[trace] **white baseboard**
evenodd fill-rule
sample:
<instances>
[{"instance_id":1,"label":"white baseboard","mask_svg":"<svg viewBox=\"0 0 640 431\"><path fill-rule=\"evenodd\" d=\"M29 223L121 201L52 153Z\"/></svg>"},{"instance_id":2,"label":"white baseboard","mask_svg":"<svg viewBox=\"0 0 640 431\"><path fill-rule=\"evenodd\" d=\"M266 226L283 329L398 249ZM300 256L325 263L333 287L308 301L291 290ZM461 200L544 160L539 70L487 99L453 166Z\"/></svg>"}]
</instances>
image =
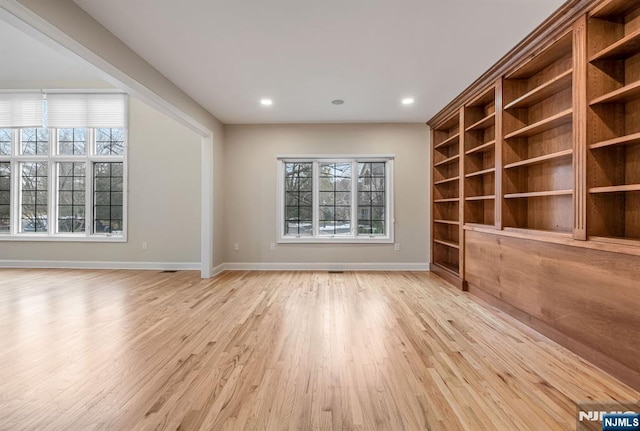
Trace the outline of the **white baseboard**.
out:
<instances>
[{"instance_id":1,"label":"white baseboard","mask_svg":"<svg viewBox=\"0 0 640 431\"><path fill-rule=\"evenodd\" d=\"M38 268L87 269L125 269L148 270L200 270L200 262L123 262L101 261L81 261L35 260L0 260L0 268Z\"/></svg>"},{"instance_id":2,"label":"white baseboard","mask_svg":"<svg viewBox=\"0 0 640 431\"><path fill-rule=\"evenodd\" d=\"M223 264L224 270L233 271L249 270L252 271L333 271L337 270L352 271L429 271L429 263L251 263L231 262Z\"/></svg>"},{"instance_id":3,"label":"white baseboard","mask_svg":"<svg viewBox=\"0 0 640 431\"><path fill-rule=\"evenodd\" d=\"M212 268L212 277L225 271L330 271L334 270L353 271L429 271L429 263L253 263L232 262L220 264ZM38 260L0 260L0 268L32 268L49 269L53 268L68 269L119 269L142 270L200 270L200 262L128 262L94 261Z\"/></svg>"},{"instance_id":4,"label":"white baseboard","mask_svg":"<svg viewBox=\"0 0 640 431\"><path fill-rule=\"evenodd\" d=\"M226 264L224 263L222 263L212 268L211 273L211 277L214 277L219 274L227 270L226 268Z\"/></svg>"}]
</instances>

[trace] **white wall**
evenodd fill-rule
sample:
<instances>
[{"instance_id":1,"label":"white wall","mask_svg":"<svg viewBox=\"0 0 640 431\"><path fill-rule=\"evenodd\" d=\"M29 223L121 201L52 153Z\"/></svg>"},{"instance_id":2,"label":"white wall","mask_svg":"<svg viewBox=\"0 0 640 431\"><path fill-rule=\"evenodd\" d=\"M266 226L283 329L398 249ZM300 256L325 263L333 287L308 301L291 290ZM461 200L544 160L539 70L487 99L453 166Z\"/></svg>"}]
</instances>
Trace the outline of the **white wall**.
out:
<instances>
[{"instance_id":1,"label":"white wall","mask_svg":"<svg viewBox=\"0 0 640 431\"><path fill-rule=\"evenodd\" d=\"M245 264L268 263L276 264L289 263L417 263L426 264L429 260L429 230L428 213L429 191L429 135L427 126L420 124L333 124L325 125L225 125L226 254L228 262ZM394 154L395 241L400 244L401 251L395 252L393 244L276 244L276 251L270 251L270 244L277 241L276 203L277 183L277 156L284 154ZM239 251L234 251L235 243L239 244Z\"/></svg>"},{"instance_id":2,"label":"white wall","mask_svg":"<svg viewBox=\"0 0 640 431\"><path fill-rule=\"evenodd\" d=\"M193 263L198 269L200 260L200 161L201 137L194 132L135 98L130 97L129 112L129 138L128 169L129 173L128 222L128 243L89 243L0 241L0 260L46 260L177 263ZM148 250L142 250L142 241L148 242Z\"/></svg>"}]
</instances>

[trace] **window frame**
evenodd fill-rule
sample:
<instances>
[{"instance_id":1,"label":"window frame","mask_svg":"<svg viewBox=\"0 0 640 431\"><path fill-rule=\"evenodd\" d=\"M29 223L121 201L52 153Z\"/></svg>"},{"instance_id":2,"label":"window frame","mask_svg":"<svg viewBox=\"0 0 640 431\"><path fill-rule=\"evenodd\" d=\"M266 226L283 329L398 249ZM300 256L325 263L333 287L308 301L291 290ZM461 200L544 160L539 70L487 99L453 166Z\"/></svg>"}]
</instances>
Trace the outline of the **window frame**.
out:
<instances>
[{"instance_id":1,"label":"window frame","mask_svg":"<svg viewBox=\"0 0 640 431\"><path fill-rule=\"evenodd\" d=\"M388 244L394 242L394 232L395 220L394 216L393 169L395 155L277 155L277 196L276 203L277 243L283 244L302 243L334 244L338 243L353 244ZM318 168L320 163L352 163L351 191L351 233L347 235L318 235L319 227L319 172ZM287 235L285 225L285 163L306 163L312 163L312 212L313 224L311 236L299 235ZM385 162L385 234L381 235L363 234L358 234L358 183L359 173L357 167L359 163L368 163L371 162L376 163Z\"/></svg>"},{"instance_id":2,"label":"window frame","mask_svg":"<svg viewBox=\"0 0 640 431\"><path fill-rule=\"evenodd\" d=\"M123 127L123 155L96 155L96 128L86 127L87 135L85 154L79 155L72 154L66 155L59 155L58 128L48 128L49 134L49 148L46 155L34 155L22 154L21 130L26 128L11 128L11 155L0 155L0 162L9 162L11 171L10 214L10 229L8 233L0 233L0 241L47 241L70 242L128 242L128 127ZM94 233L93 228L94 218L93 201L94 197L93 188L93 164L102 162L115 162L123 164L123 217L121 233ZM21 200L22 192L22 164L31 162L46 162L48 166L48 195L47 232L22 232L21 217L22 204ZM58 206L59 194L59 163L85 163L85 230L80 232L59 232L58 220L59 210Z\"/></svg>"}]
</instances>

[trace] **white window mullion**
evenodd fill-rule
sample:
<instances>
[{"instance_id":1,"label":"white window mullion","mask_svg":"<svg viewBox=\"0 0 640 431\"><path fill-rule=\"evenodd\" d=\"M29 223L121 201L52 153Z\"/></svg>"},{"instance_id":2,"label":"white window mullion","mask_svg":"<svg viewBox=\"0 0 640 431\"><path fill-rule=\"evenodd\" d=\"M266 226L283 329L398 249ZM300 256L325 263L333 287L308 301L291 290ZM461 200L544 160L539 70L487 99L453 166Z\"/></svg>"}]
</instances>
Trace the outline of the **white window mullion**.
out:
<instances>
[{"instance_id":1,"label":"white window mullion","mask_svg":"<svg viewBox=\"0 0 640 431\"><path fill-rule=\"evenodd\" d=\"M312 237L319 237L319 165L317 161L314 161L312 167L312 216L313 220L312 225Z\"/></svg>"},{"instance_id":2,"label":"white window mullion","mask_svg":"<svg viewBox=\"0 0 640 431\"><path fill-rule=\"evenodd\" d=\"M358 216L357 212L358 192L358 161L356 160L352 162L352 179L351 202L351 233L352 237L357 238L358 234Z\"/></svg>"},{"instance_id":3,"label":"white window mullion","mask_svg":"<svg viewBox=\"0 0 640 431\"><path fill-rule=\"evenodd\" d=\"M393 201L393 191L392 189L393 185L391 180L393 176L393 160L388 160L385 164L385 229L386 229L385 233L393 240L393 233L394 231L393 226L394 222Z\"/></svg>"},{"instance_id":4,"label":"white window mullion","mask_svg":"<svg viewBox=\"0 0 640 431\"><path fill-rule=\"evenodd\" d=\"M56 204L57 184L57 174L58 166L53 157L57 149L57 131L54 129L49 129L49 143L47 164L48 180L47 192L48 194L48 204L47 217L48 227L47 231L48 235L54 235L57 231L57 208Z\"/></svg>"},{"instance_id":5,"label":"white window mullion","mask_svg":"<svg viewBox=\"0 0 640 431\"><path fill-rule=\"evenodd\" d=\"M85 235L90 236L93 231L94 218L93 213L93 164L92 160L95 154L95 136L96 138L95 129L91 128L88 133L87 142L87 148L85 148L86 159L85 176Z\"/></svg>"},{"instance_id":6,"label":"white window mullion","mask_svg":"<svg viewBox=\"0 0 640 431\"><path fill-rule=\"evenodd\" d=\"M19 209L21 204L20 199L21 192L19 188L20 182L20 162L14 158L20 154L19 141L19 129L14 129L12 132L12 156L14 156L11 163L11 210L11 233L15 235L20 231Z\"/></svg>"},{"instance_id":7,"label":"white window mullion","mask_svg":"<svg viewBox=\"0 0 640 431\"><path fill-rule=\"evenodd\" d=\"M21 228L20 226L21 220L20 221L21 195L21 179L20 175L21 167L21 162L13 159L11 168L12 170L11 198L12 228L12 233L15 234L19 233Z\"/></svg>"},{"instance_id":8,"label":"white window mullion","mask_svg":"<svg viewBox=\"0 0 640 431\"><path fill-rule=\"evenodd\" d=\"M19 231L19 213L18 209L20 192L19 188L19 173L20 163L12 157L11 164L11 172L10 185L11 189L10 194L10 215L11 219L10 224L10 234L16 235ZM19 130L15 129L12 132L12 149L11 153L13 157L19 155L19 149L18 138Z\"/></svg>"},{"instance_id":9,"label":"white window mullion","mask_svg":"<svg viewBox=\"0 0 640 431\"><path fill-rule=\"evenodd\" d=\"M122 230L122 234L125 239L127 238L128 228L128 129L125 129L124 134L124 142L123 144L124 152L121 158L123 165L123 210Z\"/></svg>"}]
</instances>

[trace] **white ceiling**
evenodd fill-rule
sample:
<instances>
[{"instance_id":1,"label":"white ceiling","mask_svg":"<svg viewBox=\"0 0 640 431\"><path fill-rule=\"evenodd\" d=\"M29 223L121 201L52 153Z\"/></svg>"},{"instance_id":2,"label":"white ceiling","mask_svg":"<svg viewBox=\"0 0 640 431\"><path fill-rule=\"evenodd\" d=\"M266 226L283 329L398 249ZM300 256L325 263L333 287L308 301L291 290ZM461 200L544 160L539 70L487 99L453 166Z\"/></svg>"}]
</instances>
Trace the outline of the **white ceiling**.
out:
<instances>
[{"instance_id":1,"label":"white ceiling","mask_svg":"<svg viewBox=\"0 0 640 431\"><path fill-rule=\"evenodd\" d=\"M53 87L81 86L85 88L91 88L97 86L109 86L102 80L106 75L53 42L47 45L0 19L0 58L2 62L0 68L0 88L16 88L25 89L44 86Z\"/></svg>"},{"instance_id":2,"label":"white ceiling","mask_svg":"<svg viewBox=\"0 0 640 431\"><path fill-rule=\"evenodd\" d=\"M313 2L305 0L73 0L81 7L224 123L360 122L425 122L485 71L562 4L564 0L325 0ZM12 69L24 77L41 70L63 80L65 70L70 81L96 78L81 67L69 68L67 57L55 51L45 54L36 47L33 55L25 55L12 42L0 45L2 59L8 53L21 58ZM265 96L274 100L273 106L263 107L258 101ZM403 106L399 101L410 96L416 99L415 105ZM342 106L333 106L330 101L337 98L346 100ZM3 61L0 73L7 75L7 62ZM0 40L10 40L0 31ZM62 56L57 63L53 56ZM10 31L12 39L19 37Z\"/></svg>"}]
</instances>

